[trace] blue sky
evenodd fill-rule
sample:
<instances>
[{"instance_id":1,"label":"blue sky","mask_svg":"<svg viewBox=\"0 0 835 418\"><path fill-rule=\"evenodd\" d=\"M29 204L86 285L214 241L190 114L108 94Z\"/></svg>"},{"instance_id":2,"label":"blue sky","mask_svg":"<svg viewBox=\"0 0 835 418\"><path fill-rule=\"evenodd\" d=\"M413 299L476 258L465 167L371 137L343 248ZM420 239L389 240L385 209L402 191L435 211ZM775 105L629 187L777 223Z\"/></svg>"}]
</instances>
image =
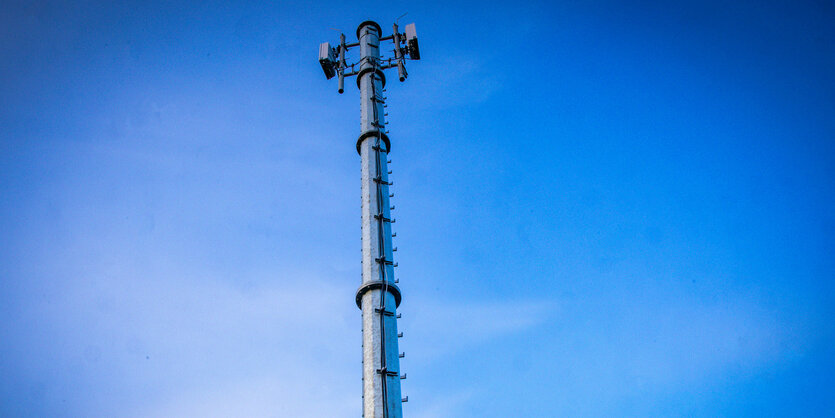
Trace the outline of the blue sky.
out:
<instances>
[{"instance_id":1,"label":"blue sky","mask_svg":"<svg viewBox=\"0 0 835 418\"><path fill-rule=\"evenodd\" d=\"M405 414L410 417L697 416L831 416L835 411L835 292L835 215L835 5L831 2L437 2L195 3L7 2L0 4L0 376L0 416L222 416L355 417L361 410L360 315L352 299L359 282L359 160L354 147L359 128L359 98L349 79L344 96L321 73L316 57L319 42L336 42L341 30L352 40L358 23L373 18L385 28L406 11L401 23L416 22L423 60L408 63L410 79L388 85L402 319Z\"/></svg>"}]
</instances>

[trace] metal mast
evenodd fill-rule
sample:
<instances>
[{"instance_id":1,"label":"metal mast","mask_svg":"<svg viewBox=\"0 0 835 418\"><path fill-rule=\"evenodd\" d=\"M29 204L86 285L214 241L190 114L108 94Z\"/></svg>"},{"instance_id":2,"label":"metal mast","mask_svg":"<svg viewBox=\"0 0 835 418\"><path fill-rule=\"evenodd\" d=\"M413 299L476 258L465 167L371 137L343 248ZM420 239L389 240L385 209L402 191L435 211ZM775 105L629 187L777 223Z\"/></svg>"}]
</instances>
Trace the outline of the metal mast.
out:
<instances>
[{"instance_id":1,"label":"metal mast","mask_svg":"<svg viewBox=\"0 0 835 418\"><path fill-rule=\"evenodd\" d=\"M388 188L393 184L389 181L388 156L391 144L385 130L385 69L397 67L400 82L406 79L405 58L420 59L414 24L407 25L404 33L400 33L397 24L393 24L393 34L383 38L381 26L374 21L364 21L357 29L357 43L346 44L344 33L340 37L340 44L333 49L327 42L320 45L319 61L327 78L338 76L338 92L344 92L344 77L356 75L361 101L361 131L355 147L361 158L362 242L362 281L355 297L357 305L362 310L363 352L363 416L367 418L402 418L402 405L408 398L401 398L400 380L407 376L400 373L399 359L405 356L398 349L398 338L404 334L397 332L397 308L401 301L401 294L394 275L393 253L391 224L396 221L391 215L390 199L393 195ZM380 41L391 40L394 45L393 57L381 59ZM346 50L359 46L360 57L358 63L347 65L345 57Z\"/></svg>"}]
</instances>

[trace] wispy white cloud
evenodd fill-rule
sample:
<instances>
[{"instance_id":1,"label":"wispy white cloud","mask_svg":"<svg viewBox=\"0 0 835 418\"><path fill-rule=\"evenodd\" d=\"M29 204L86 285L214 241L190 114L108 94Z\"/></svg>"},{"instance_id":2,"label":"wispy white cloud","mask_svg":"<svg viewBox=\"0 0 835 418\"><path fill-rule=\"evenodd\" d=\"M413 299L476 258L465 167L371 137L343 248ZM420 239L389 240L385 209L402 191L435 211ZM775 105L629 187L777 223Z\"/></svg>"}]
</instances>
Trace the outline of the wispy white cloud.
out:
<instances>
[{"instance_id":1,"label":"wispy white cloud","mask_svg":"<svg viewBox=\"0 0 835 418\"><path fill-rule=\"evenodd\" d=\"M52 359L49 367L40 369L29 377L52 376L53 382L43 389L48 399L70 399L72 414L91 415L106 413L115 416L350 416L358 410L359 370L360 339L356 307L342 299L353 292L350 286L338 287L316 277L295 273L293 280L260 278L261 285L245 288L207 276L141 276L125 275L76 280L62 295L47 302L28 305L22 313L24 322L38 321L44 328L53 330L51 346L32 341L43 357ZM72 374L77 386L63 387L55 384L65 374Z\"/></svg>"},{"instance_id":2,"label":"wispy white cloud","mask_svg":"<svg viewBox=\"0 0 835 418\"><path fill-rule=\"evenodd\" d=\"M552 401L555 409L578 415L608 415L635 407L636 399L699 391L707 387L719 387L737 374L755 374L789 363L800 354L797 347L808 346L809 336L798 330L793 320L778 315L752 295L724 295L724 299L708 301L674 292L666 294L643 295L630 299L612 299L612 295L604 297L564 301L561 312L542 328L546 331L544 356L531 361L533 368L548 377L542 384L553 393ZM639 408L651 408L650 404Z\"/></svg>"},{"instance_id":3,"label":"wispy white cloud","mask_svg":"<svg viewBox=\"0 0 835 418\"><path fill-rule=\"evenodd\" d=\"M218 382L213 385L193 387L175 394L172 399L153 406L137 415L148 417L298 417L347 417L356 416L361 407L361 402L354 392L335 391L333 387L326 384L328 374L321 374L322 370L311 369L309 373L291 378L263 377L255 377L247 379Z\"/></svg>"},{"instance_id":4,"label":"wispy white cloud","mask_svg":"<svg viewBox=\"0 0 835 418\"><path fill-rule=\"evenodd\" d=\"M419 296L412 298L410 305L421 307L409 313L409 319L406 323L410 332L409 346L420 351L422 356L429 359L457 352L462 349L516 332L527 330L548 320L557 308L556 304L547 301L537 300L521 301L517 300L484 302L480 301L454 300L443 301L435 300L421 300Z\"/></svg>"},{"instance_id":5,"label":"wispy white cloud","mask_svg":"<svg viewBox=\"0 0 835 418\"><path fill-rule=\"evenodd\" d=\"M416 418L441 418L453 416L467 416L472 414L467 412L467 403L473 399L475 391L473 388L464 388L451 392L444 392L434 394L428 391L424 392L420 391L415 392L416 397L420 398L421 400L410 415Z\"/></svg>"},{"instance_id":6,"label":"wispy white cloud","mask_svg":"<svg viewBox=\"0 0 835 418\"><path fill-rule=\"evenodd\" d=\"M489 63L485 58L464 53L449 55L421 63L421 77L409 78L410 88L398 93L398 97L392 97L394 101L403 103L413 107L426 107L437 110L476 104L486 101L502 87L502 75L493 71Z\"/></svg>"}]
</instances>

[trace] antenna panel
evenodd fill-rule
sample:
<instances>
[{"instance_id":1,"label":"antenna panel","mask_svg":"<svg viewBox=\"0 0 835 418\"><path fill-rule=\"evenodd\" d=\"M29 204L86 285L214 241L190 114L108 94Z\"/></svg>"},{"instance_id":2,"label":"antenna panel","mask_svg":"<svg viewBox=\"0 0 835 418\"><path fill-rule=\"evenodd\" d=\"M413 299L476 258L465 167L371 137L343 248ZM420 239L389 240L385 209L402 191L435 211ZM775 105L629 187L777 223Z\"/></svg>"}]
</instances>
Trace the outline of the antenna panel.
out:
<instances>
[{"instance_id":1,"label":"antenna panel","mask_svg":"<svg viewBox=\"0 0 835 418\"><path fill-rule=\"evenodd\" d=\"M330 47L329 43L325 42L320 44L319 51L319 61L325 75L328 80L336 75L336 53L334 49Z\"/></svg>"},{"instance_id":2,"label":"antenna panel","mask_svg":"<svg viewBox=\"0 0 835 418\"><path fill-rule=\"evenodd\" d=\"M411 59L416 60L420 60L420 54L419 50L417 37L416 32L415 25L416 24L412 23L405 26L405 35L409 54Z\"/></svg>"}]
</instances>

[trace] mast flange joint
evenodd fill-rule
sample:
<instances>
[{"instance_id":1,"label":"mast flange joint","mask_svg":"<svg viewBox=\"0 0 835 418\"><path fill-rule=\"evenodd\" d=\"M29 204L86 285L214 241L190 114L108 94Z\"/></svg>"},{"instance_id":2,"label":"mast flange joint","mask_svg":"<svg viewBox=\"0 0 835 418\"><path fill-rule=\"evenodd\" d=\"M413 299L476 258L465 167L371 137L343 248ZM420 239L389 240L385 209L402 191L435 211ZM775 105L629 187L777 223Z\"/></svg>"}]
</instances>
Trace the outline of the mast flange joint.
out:
<instances>
[{"instance_id":1,"label":"mast flange joint","mask_svg":"<svg viewBox=\"0 0 835 418\"><path fill-rule=\"evenodd\" d=\"M379 130L369 130L361 134L358 139L356 145L357 152L361 155L361 144L366 138L380 136L382 140L385 144L385 151L386 153L390 152L390 141L386 133Z\"/></svg>"},{"instance_id":2,"label":"mast flange joint","mask_svg":"<svg viewBox=\"0 0 835 418\"><path fill-rule=\"evenodd\" d=\"M361 304L363 295L369 291L375 289L385 289L394 296L396 307L399 307L402 298L400 290L397 286L390 282L376 281L372 281L363 284L359 287L356 293L355 300L358 308L362 309Z\"/></svg>"}]
</instances>

